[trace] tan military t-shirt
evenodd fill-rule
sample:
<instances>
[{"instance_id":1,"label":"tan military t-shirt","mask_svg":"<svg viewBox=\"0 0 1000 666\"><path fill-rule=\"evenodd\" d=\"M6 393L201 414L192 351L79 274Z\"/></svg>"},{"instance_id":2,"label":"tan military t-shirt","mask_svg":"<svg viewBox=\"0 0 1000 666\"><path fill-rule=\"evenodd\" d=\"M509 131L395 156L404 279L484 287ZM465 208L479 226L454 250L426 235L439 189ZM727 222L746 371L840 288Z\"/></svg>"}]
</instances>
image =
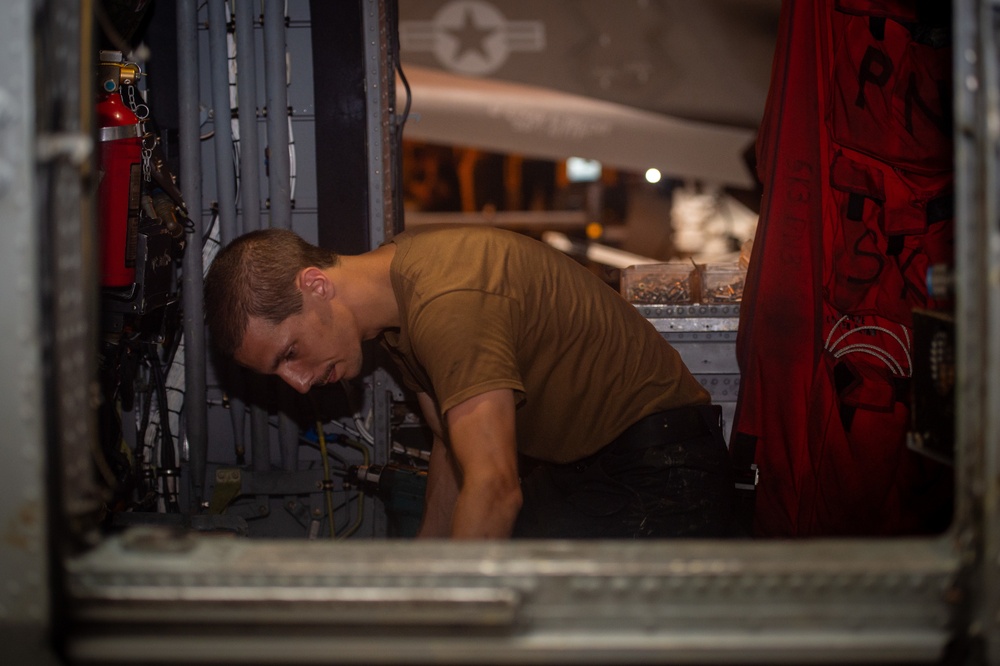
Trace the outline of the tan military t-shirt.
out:
<instances>
[{"instance_id":1,"label":"tan military t-shirt","mask_svg":"<svg viewBox=\"0 0 1000 666\"><path fill-rule=\"evenodd\" d=\"M406 385L434 397L443 415L466 399L494 389L514 389L518 404L516 426L520 452L550 462L569 462L595 452L640 418L663 409L709 402L709 394L688 371L677 353L632 305L577 262L542 243L521 234L484 227L451 227L407 232L393 238L396 248L391 267L391 280L400 308L402 328L383 334L383 343L400 366Z\"/></svg>"}]
</instances>

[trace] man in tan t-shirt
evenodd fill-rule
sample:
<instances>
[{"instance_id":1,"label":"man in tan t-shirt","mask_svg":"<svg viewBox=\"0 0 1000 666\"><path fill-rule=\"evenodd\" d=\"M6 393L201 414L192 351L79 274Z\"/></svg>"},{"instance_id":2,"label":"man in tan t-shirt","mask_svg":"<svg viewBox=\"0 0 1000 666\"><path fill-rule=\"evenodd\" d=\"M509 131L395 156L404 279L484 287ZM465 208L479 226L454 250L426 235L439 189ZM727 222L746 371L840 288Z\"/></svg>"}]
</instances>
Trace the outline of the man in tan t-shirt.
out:
<instances>
[{"instance_id":1,"label":"man in tan t-shirt","mask_svg":"<svg viewBox=\"0 0 1000 666\"><path fill-rule=\"evenodd\" d=\"M631 305L575 261L524 235L489 228L455 227L402 233L386 245L359 256L339 256L306 243L289 231L271 230L244 235L218 254L206 280L206 310L214 344L241 364L264 374L276 374L303 394L314 386L356 377L362 370L361 342L378 338L399 365L406 385L413 390L434 435L421 535L483 538L517 536L580 537L722 536L728 534L732 481L717 409L671 347Z\"/></svg>"}]
</instances>

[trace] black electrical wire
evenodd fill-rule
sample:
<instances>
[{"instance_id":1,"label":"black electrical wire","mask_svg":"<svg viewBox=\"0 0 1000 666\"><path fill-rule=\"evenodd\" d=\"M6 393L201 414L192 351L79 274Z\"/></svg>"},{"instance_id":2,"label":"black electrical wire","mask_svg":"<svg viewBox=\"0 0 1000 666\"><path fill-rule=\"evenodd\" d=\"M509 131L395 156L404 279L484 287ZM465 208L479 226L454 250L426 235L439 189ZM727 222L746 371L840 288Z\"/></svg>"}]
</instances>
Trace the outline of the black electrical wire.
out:
<instances>
[{"instance_id":1,"label":"black electrical wire","mask_svg":"<svg viewBox=\"0 0 1000 666\"><path fill-rule=\"evenodd\" d=\"M403 142L403 131L410 112L412 98L411 89L402 67L400 55L400 48L398 28L398 2L389 2L390 24L396 28L390 32L390 56L392 60L393 70L398 74L405 91L405 102L403 111L396 121L393 150L396 156L392 173L393 183L394 226L397 233L402 232L404 228L403 171L402 164Z\"/></svg>"},{"instance_id":2,"label":"black electrical wire","mask_svg":"<svg viewBox=\"0 0 1000 666\"><path fill-rule=\"evenodd\" d=\"M95 2L93 5L95 16L103 34L114 46L118 50L123 54L128 54L132 49L128 42L117 30L101 2Z\"/></svg>"},{"instance_id":3,"label":"black electrical wire","mask_svg":"<svg viewBox=\"0 0 1000 666\"><path fill-rule=\"evenodd\" d=\"M151 400L148 397L143 401L138 432L137 433L137 440L140 450L138 457L145 460L145 449L148 448L145 443L145 435L149 425Z\"/></svg>"},{"instance_id":4,"label":"black electrical wire","mask_svg":"<svg viewBox=\"0 0 1000 666\"><path fill-rule=\"evenodd\" d=\"M167 346L163 361L163 367L168 368L172 367L175 361L176 354L181 345L184 336L177 334L176 329L174 335L170 336L170 344Z\"/></svg>"},{"instance_id":5,"label":"black electrical wire","mask_svg":"<svg viewBox=\"0 0 1000 666\"><path fill-rule=\"evenodd\" d=\"M403 127L409 115L411 104L411 90L401 64L400 53L400 45L398 29L398 2L392 2L389 7L389 11L392 15L390 18L390 24L397 27L392 32L390 38L390 47L391 51L390 56L393 62L393 69L397 72L406 92L404 110L396 127L397 139L400 142L402 138Z\"/></svg>"},{"instance_id":6,"label":"black electrical wire","mask_svg":"<svg viewBox=\"0 0 1000 666\"><path fill-rule=\"evenodd\" d=\"M160 461L162 470L167 474L176 475L177 471L176 455L169 423L169 411L164 373L156 354L154 346L150 345L147 348L147 357L152 368L153 388L158 402L159 422L161 441ZM164 494L167 511L173 513L180 513L176 493L168 490ZM165 489L168 482L165 478Z\"/></svg>"},{"instance_id":7,"label":"black electrical wire","mask_svg":"<svg viewBox=\"0 0 1000 666\"><path fill-rule=\"evenodd\" d=\"M148 395L142 401L139 424L137 435L137 449L134 460L137 489L134 508L141 511L146 510L155 499L156 495L155 486L152 482L152 474L146 475L147 464L151 464L147 452L150 448L146 442L146 434L150 420L151 399Z\"/></svg>"},{"instance_id":8,"label":"black electrical wire","mask_svg":"<svg viewBox=\"0 0 1000 666\"><path fill-rule=\"evenodd\" d=\"M219 217L219 215L217 207L213 206L212 215L208 226L204 231L202 237L202 248L209 241L213 241L218 243L211 235L215 224Z\"/></svg>"},{"instance_id":9,"label":"black electrical wire","mask_svg":"<svg viewBox=\"0 0 1000 666\"><path fill-rule=\"evenodd\" d=\"M409 114L411 102L411 93L409 85L398 57L398 48L395 58L395 66L405 90L405 102L403 114L397 123L394 149L396 156L393 172L393 196L395 212L394 218L396 222L396 231L401 232L404 228L404 196L402 155L403 157L403 131Z\"/></svg>"},{"instance_id":10,"label":"black electrical wire","mask_svg":"<svg viewBox=\"0 0 1000 666\"><path fill-rule=\"evenodd\" d=\"M412 97L411 90L400 61L397 58L395 67L397 72L404 87L405 95L405 100L404 109L396 128L397 136L397 141L401 143L403 131L410 112Z\"/></svg>"}]
</instances>

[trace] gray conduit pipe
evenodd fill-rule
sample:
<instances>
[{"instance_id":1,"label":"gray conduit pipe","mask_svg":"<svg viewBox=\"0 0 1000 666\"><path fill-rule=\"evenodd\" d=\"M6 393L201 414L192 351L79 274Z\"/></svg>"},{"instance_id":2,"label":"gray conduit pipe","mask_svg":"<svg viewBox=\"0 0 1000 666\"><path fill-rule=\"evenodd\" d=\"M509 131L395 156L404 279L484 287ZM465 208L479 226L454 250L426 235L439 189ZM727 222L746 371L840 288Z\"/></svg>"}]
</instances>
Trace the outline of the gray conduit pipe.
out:
<instances>
[{"instance_id":1,"label":"gray conduit pipe","mask_svg":"<svg viewBox=\"0 0 1000 666\"><path fill-rule=\"evenodd\" d=\"M269 155L270 227L291 229L290 171L286 58L286 42L284 8L284 0L264 0L264 25L265 75ZM289 387L283 386L281 396L282 408L279 421L279 438L283 470L296 470L298 466L299 431L296 422L288 415L295 397Z\"/></svg>"},{"instance_id":2,"label":"gray conduit pipe","mask_svg":"<svg viewBox=\"0 0 1000 666\"><path fill-rule=\"evenodd\" d=\"M268 143L270 148L269 157L269 171L271 227L291 229L290 171L286 61L286 46L284 0L264 0L264 36Z\"/></svg>"},{"instance_id":3,"label":"gray conduit pipe","mask_svg":"<svg viewBox=\"0 0 1000 666\"><path fill-rule=\"evenodd\" d=\"M235 0L236 56L240 146L240 192L243 232L261 229L259 173L259 145L257 128L256 79L254 33L254 10L255 0Z\"/></svg>"},{"instance_id":4,"label":"gray conduit pipe","mask_svg":"<svg viewBox=\"0 0 1000 666\"><path fill-rule=\"evenodd\" d=\"M254 25L256 0L235 0L235 15L237 78L240 148L240 189L242 230L246 232L261 229L259 171L260 155L257 122L257 97ZM250 415L250 431L252 464L255 470L266 471L270 469L269 427L267 411L251 400ZM247 372L251 396L262 397L266 387L266 378Z\"/></svg>"},{"instance_id":5,"label":"gray conduit pipe","mask_svg":"<svg viewBox=\"0 0 1000 666\"><path fill-rule=\"evenodd\" d=\"M209 0L209 42L212 101L214 113L214 141L217 191L221 243L225 247L237 236L235 175L233 171L233 143L229 87L227 34L225 10L225 0Z\"/></svg>"},{"instance_id":6,"label":"gray conduit pipe","mask_svg":"<svg viewBox=\"0 0 1000 666\"><path fill-rule=\"evenodd\" d=\"M185 384L184 410L190 460L192 492L196 510L204 499L207 447L206 348L204 320L202 239L204 228L201 212L201 179L197 18L197 0L177 0L179 133L180 155L180 186L186 201L191 225L191 232L183 259L182 293L183 305Z\"/></svg>"},{"instance_id":7,"label":"gray conduit pipe","mask_svg":"<svg viewBox=\"0 0 1000 666\"><path fill-rule=\"evenodd\" d=\"M227 31L225 0L209 0L209 46L212 100L214 115L214 145L220 238L222 246L226 246L238 236L236 209L236 179L233 167L233 142L229 85ZM244 446L246 407L242 397L230 393L230 413L236 450L242 451ZM234 386L242 385L243 371L234 364L227 364L227 384Z\"/></svg>"}]
</instances>

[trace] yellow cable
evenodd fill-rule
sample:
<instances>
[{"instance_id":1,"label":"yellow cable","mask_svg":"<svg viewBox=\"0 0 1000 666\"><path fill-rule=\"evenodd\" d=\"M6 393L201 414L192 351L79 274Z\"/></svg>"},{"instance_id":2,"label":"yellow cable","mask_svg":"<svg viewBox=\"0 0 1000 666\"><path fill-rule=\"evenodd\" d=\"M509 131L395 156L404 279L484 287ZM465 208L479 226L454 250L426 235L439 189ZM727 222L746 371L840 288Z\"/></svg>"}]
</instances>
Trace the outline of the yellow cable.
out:
<instances>
[{"instance_id":1,"label":"yellow cable","mask_svg":"<svg viewBox=\"0 0 1000 666\"><path fill-rule=\"evenodd\" d=\"M334 516L332 486L326 441L322 423L317 421L316 426L323 464L324 474L324 489L328 513L329 531L331 539L335 538Z\"/></svg>"},{"instance_id":2,"label":"yellow cable","mask_svg":"<svg viewBox=\"0 0 1000 666\"><path fill-rule=\"evenodd\" d=\"M356 532L362 523L364 514L364 502L365 496L363 491L359 491L357 500L358 504L358 513L355 521L341 537L342 539L350 536ZM360 443L348 440L344 444L344 445L362 452L363 456L363 464L367 469L370 460L368 448Z\"/></svg>"}]
</instances>

